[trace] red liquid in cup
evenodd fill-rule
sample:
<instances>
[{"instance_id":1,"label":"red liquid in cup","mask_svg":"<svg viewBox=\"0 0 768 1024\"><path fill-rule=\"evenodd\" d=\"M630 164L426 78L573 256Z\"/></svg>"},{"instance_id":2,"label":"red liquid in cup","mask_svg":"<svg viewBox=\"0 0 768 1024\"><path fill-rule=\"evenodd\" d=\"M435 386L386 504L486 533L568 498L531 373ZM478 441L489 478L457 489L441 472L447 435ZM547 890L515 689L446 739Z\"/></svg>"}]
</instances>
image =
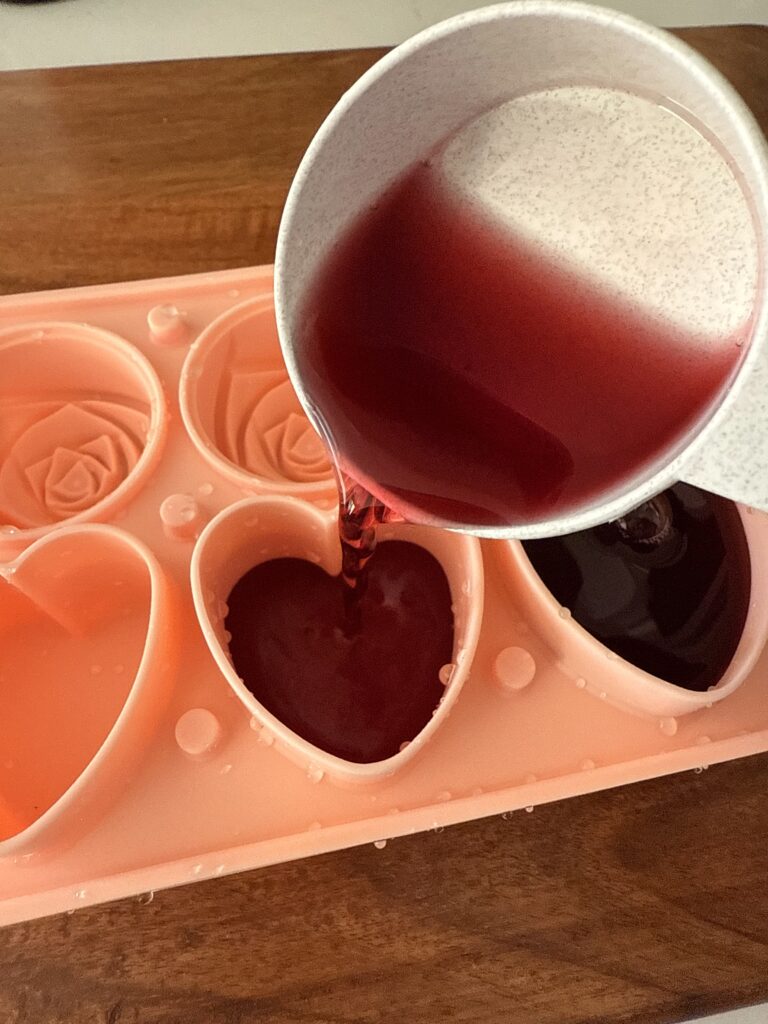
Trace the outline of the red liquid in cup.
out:
<instances>
[{"instance_id":1,"label":"red liquid in cup","mask_svg":"<svg viewBox=\"0 0 768 1024\"><path fill-rule=\"evenodd\" d=\"M677 443L709 407L736 368L741 349L727 338L701 351L679 330L651 318L548 259L536 249L467 208L442 187L428 162L409 172L342 236L319 274L303 311L302 335L304 384L329 428L342 469L370 489L385 505L409 518L469 526L526 524L561 515L620 487Z\"/></svg>"}]
</instances>

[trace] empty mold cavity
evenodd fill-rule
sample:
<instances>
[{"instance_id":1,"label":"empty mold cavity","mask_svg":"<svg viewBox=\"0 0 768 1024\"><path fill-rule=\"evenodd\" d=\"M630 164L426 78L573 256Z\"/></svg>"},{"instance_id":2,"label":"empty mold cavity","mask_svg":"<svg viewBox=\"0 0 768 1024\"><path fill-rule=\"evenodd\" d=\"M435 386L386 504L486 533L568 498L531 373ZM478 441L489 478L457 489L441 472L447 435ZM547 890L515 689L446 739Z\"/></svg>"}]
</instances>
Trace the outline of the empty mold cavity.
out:
<instances>
[{"instance_id":1,"label":"empty mold cavity","mask_svg":"<svg viewBox=\"0 0 768 1024\"><path fill-rule=\"evenodd\" d=\"M89 326L64 323L40 323L0 331L0 545L4 550L13 543L32 539L57 523L87 518L105 518L136 490L158 456L164 420L162 388L151 366L140 353L120 338Z\"/></svg>"},{"instance_id":2,"label":"empty mold cavity","mask_svg":"<svg viewBox=\"0 0 768 1024\"><path fill-rule=\"evenodd\" d=\"M219 318L204 331L190 350L181 376L180 405L187 430L203 456L217 469L236 482L257 490L308 497L334 492L333 476L326 449L304 414L290 382L281 355L271 296L244 303Z\"/></svg>"},{"instance_id":3,"label":"empty mold cavity","mask_svg":"<svg viewBox=\"0 0 768 1024\"><path fill-rule=\"evenodd\" d=\"M170 660L167 586L153 555L138 541L111 526L78 526L62 528L29 547L18 559L0 570L0 854L27 841L79 836L87 828L98 806L122 785L129 758L140 753L149 726L161 707Z\"/></svg>"}]
</instances>

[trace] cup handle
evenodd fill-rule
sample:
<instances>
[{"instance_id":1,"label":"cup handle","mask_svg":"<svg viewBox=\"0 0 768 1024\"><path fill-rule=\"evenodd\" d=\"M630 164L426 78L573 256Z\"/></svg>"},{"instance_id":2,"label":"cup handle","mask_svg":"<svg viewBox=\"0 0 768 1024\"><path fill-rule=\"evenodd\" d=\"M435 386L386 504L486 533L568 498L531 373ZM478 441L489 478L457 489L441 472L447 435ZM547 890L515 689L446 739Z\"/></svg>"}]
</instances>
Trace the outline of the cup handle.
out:
<instances>
[{"instance_id":1,"label":"cup handle","mask_svg":"<svg viewBox=\"0 0 768 1024\"><path fill-rule=\"evenodd\" d=\"M680 480L735 501L768 512L768 351L763 351L745 379L737 397L721 421L705 431L696 447L695 453L687 460L680 473Z\"/></svg>"}]
</instances>

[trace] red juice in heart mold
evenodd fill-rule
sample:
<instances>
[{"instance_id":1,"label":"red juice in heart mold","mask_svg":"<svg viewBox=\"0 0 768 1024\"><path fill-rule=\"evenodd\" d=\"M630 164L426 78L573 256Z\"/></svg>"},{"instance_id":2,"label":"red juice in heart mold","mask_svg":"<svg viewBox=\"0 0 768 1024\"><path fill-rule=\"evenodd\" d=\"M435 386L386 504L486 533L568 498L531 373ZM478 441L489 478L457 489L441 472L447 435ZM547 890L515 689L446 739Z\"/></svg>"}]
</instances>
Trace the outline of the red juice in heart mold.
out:
<instances>
[{"instance_id":1,"label":"red juice in heart mold","mask_svg":"<svg viewBox=\"0 0 768 1024\"><path fill-rule=\"evenodd\" d=\"M355 592L356 629L349 630L349 610L341 577L330 577L318 566L296 558L276 559L254 567L239 580L229 596L225 626L231 635L229 649L236 672L264 707L300 736L331 754L358 763L374 762L395 755L404 742L412 740L429 721L444 692L439 670L453 659L453 617L450 588L439 562L423 548L407 542L391 541L380 544L366 566L366 587Z\"/></svg>"},{"instance_id":2,"label":"red juice in heart mold","mask_svg":"<svg viewBox=\"0 0 768 1024\"><path fill-rule=\"evenodd\" d=\"M388 507L412 519L479 526L525 524L561 514L618 487L682 438L725 386L742 352L736 339L697 349L681 330L640 311L469 207L441 183L429 160L414 167L345 232L320 271L304 308L301 328L305 385L326 424L343 471L360 481Z\"/></svg>"}]
</instances>

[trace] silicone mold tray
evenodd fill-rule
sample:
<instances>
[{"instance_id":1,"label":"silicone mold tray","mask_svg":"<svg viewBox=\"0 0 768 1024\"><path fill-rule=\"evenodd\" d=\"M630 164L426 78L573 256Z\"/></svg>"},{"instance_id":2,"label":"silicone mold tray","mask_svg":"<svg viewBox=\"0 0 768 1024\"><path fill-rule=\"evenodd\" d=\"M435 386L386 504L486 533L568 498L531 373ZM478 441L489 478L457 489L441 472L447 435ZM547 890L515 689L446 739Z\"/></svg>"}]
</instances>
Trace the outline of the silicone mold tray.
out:
<instances>
[{"instance_id":1,"label":"silicone mold tray","mask_svg":"<svg viewBox=\"0 0 768 1024\"><path fill-rule=\"evenodd\" d=\"M292 553L337 571L336 498L330 466L295 397L281 361L273 316L271 267L182 278L5 298L0 306L0 924L352 845L388 838L703 765L768 749L767 668L762 642L768 634L768 572L754 572L751 608L739 650L719 686L705 694L687 692L639 672L603 648L556 606L516 543L486 543L429 529L390 528L433 551L444 566L455 604L454 662L441 673L446 693L428 726L393 758L371 765L351 765L314 748L273 719L238 680L227 655L226 596L241 572L264 559ZM768 561L768 519L743 511L753 564Z\"/></svg>"}]
</instances>

